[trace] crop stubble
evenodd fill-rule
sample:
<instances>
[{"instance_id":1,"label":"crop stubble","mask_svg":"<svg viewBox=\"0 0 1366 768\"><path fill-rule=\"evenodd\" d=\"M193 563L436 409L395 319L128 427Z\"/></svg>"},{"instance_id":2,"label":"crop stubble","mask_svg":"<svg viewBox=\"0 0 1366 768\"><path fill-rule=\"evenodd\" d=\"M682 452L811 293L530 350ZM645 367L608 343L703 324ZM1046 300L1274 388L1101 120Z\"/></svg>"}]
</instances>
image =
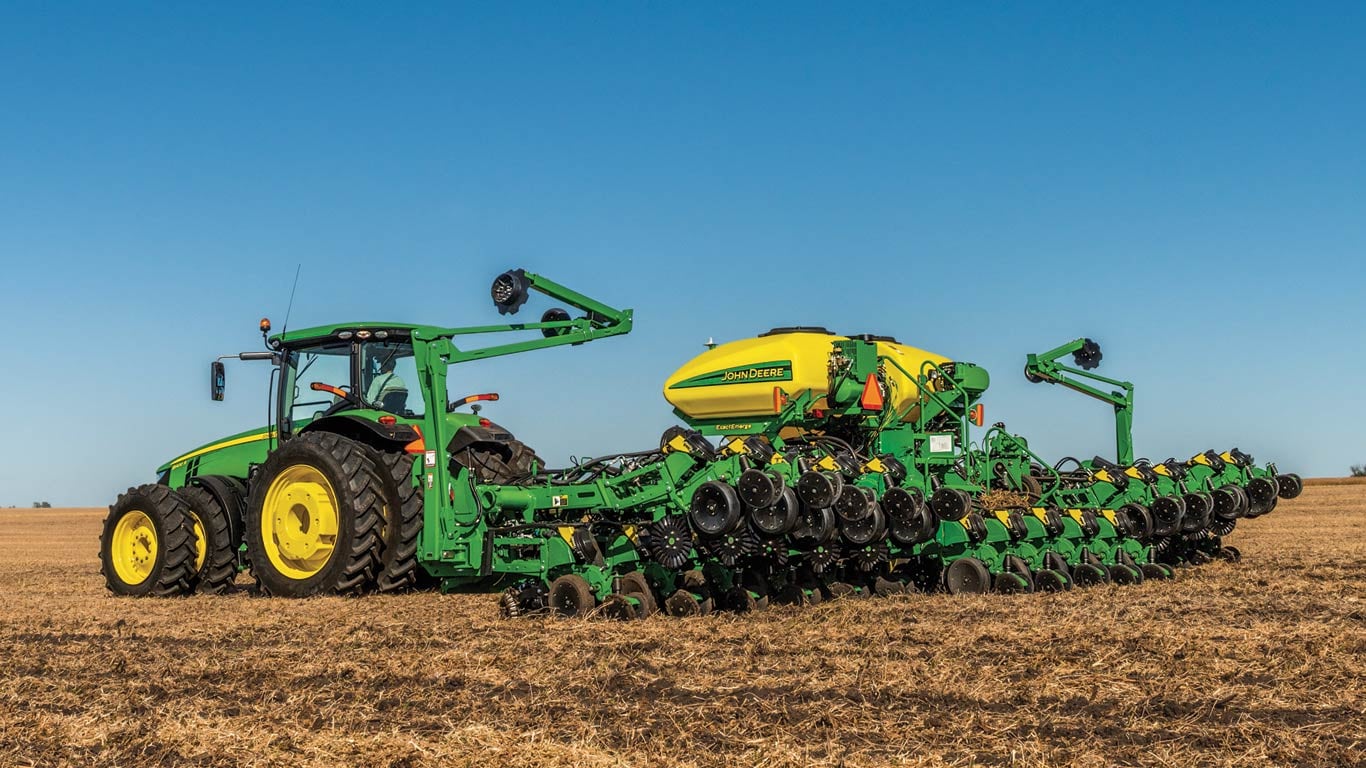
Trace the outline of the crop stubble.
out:
<instances>
[{"instance_id":1,"label":"crop stubble","mask_svg":"<svg viewBox=\"0 0 1366 768\"><path fill-rule=\"evenodd\" d=\"M643 622L499 620L492 596L435 594L293 601L236 595L163 600L114 598L104 590L95 556L102 510L0 510L0 765L402 766L495 765L987 765L1172 766L1353 765L1366 761L1363 702L1366 649L1366 483L1311 483L1302 497L1264 518L1242 522L1230 541L1243 549L1245 561L1182 572L1176 582L1054 595L958 597L918 595L687 620L658 618Z\"/></svg>"}]
</instances>

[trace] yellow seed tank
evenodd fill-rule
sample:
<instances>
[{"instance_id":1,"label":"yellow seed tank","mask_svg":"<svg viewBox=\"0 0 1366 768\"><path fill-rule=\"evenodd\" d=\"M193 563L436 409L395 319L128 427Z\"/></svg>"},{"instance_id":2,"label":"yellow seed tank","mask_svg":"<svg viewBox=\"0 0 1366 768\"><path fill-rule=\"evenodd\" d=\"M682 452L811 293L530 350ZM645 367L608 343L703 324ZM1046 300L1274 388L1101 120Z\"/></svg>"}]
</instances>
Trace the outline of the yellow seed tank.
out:
<instances>
[{"instance_id":1,"label":"yellow seed tank","mask_svg":"<svg viewBox=\"0 0 1366 768\"><path fill-rule=\"evenodd\" d=\"M830 386L829 369L835 342L849 338L817 330L779 330L756 337L721 344L697 356L675 371L665 382L663 394L667 401L688 417L694 419L712 419L757 417L775 412L774 387L791 396L809 390L819 399L826 394ZM885 364L887 404L906 419L913 418L919 391L914 378L927 360L939 365L949 362L948 358L890 340L877 339L878 356L897 362ZM821 408L824 402L818 401L814 407Z\"/></svg>"}]
</instances>

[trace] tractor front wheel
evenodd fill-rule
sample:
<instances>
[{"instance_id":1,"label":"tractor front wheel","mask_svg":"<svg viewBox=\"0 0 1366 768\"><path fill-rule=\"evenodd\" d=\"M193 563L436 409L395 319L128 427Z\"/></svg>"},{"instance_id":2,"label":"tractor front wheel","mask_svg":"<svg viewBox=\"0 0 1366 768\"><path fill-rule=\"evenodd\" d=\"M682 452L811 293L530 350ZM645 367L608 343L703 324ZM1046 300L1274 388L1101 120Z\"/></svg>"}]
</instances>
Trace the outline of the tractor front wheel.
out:
<instances>
[{"instance_id":1,"label":"tractor front wheel","mask_svg":"<svg viewBox=\"0 0 1366 768\"><path fill-rule=\"evenodd\" d=\"M196 538L195 577L198 591L211 594L220 594L231 586L237 575L237 544L232 535L228 512L211 493L201 487L192 486L180 489L179 493L186 502Z\"/></svg>"},{"instance_id":2,"label":"tractor front wheel","mask_svg":"<svg viewBox=\"0 0 1366 768\"><path fill-rule=\"evenodd\" d=\"M246 540L252 571L263 591L276 596L299 597L329 593L358 593L373 583L382 553L381 529L385 504L381 469L375 465L364 445L332 433L305 433L288 441L270 455L253 480L246 527Z\"/></svg>"},{"instance_id":3,"label":"tractor front wheel","mask_svg":"<svg viewBox=\"0 0 1366 768\"><path fill-rule=\"evenodd\" d=\"M144 485L129 489L116 500L105 520L100 542L101 568L108 590L120 595L165 597L189 593L193 590L196 573L196 539L189 509L183 499L169 487L158 485Z\"/></svg>"}]
</instances>

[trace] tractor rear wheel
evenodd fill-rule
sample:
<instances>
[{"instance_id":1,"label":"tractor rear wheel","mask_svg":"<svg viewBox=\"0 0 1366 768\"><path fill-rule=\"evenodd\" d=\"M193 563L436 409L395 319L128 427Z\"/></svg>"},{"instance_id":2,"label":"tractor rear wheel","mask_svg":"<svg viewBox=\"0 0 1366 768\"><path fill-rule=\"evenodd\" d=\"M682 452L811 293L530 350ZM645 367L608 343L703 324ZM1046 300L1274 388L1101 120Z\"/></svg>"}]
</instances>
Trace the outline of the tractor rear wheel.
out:
<instances>
[{"instance_id":1,"label":"tractor rear wheel","mask_svg":"<svg viewBox=\"0 0 1366 768\"><path fill-rule=\"evenodd\" d=\"M423 524L423 497L412 476L413 457L403 453L386 453L371 449L370 454L372 460L381 471L384 507L381 535L382 545L378 572L375 579L377 590L382 593L395 593L409 590L416 585L418 574L416 551Z\"/></svg>"},{"instance_id":2,"label":"tractor rear wheel","mask_svg":"<svg viewBox=\"0 0 1366 768\"><path fill-rule=\"evenodd\" d=\"M100 539L101 568L109 591L122 595L165 597L190 593L193 589L195 576L196 540L188 506L178 494L166 486L149 484L128 489L109 509Z\"/></svg>"},{"instance_id":3,"label":"tractor rear wheel","mask_svg":"<svg viewBox=\"0 0 1366 768\"><path fill-rule=\"evenodd\" d=\"M238 543L234 540L228 512L213 494L199 486L188 486L177 491L187 504L196 537L196 587L199 592L210 594L219 594L229 589L237 577L237 553Z\"/></svg>"},{"instance_id":4,"label":"tractor rear wheel","mask_svg":"<svg viewBox=\"0 0 1366 768\"><path fill-rule=\"evenodd\" d=\"M374 464L366 446L330 432L305 433L287 441L271 454L253 480L247 518L246 542L252 570L262 590L271 595L298 597L327 593L350 594L362 592L374 580L382 550L381 530L384 509L383 470Z\"/></svg>"}]
</instances>

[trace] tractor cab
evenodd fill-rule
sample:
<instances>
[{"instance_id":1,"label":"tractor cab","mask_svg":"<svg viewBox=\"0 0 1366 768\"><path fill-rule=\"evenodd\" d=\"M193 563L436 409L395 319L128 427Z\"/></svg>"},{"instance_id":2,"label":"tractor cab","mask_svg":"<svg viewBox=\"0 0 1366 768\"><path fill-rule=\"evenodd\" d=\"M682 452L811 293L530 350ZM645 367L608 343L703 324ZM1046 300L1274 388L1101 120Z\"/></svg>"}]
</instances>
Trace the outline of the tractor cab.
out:
<instances>
[{"instance_id":1,"label":"tractor cab","mask_svg":"<svg viewBox=\"0 0 1366 768\"><path fill-rule=\"evenodd\" d=\"M288 434L316 420L347 411L379 411L401 419L419 421L428 410L419 385L419 373L409 332L403 329L357 330L345 329L319 338L282 343L279 422L283 433Z\"/></svg>"}]
</instances>

